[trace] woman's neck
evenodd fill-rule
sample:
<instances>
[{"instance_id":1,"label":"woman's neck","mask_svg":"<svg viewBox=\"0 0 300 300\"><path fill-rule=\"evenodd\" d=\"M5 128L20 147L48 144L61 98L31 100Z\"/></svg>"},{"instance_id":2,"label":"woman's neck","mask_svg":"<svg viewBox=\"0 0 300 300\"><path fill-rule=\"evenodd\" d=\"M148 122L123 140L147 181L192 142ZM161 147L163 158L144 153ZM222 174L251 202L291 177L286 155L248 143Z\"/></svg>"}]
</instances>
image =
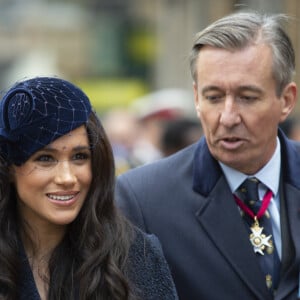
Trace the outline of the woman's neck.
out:
<instances>
[{"instance_id":1,"label":"woman's neck","mask_svg":"<svg viewBox=\"0 0 300 300\"><path fill-rule=\"evenodd\" d=\"M24 226L25 232L21 235L25 250L27 255L37 259L43 257L48 256L56 246L60 243L64 236L66 231L66 227L58 225L40 224L28 224Z\"/></svg>"},{"instance_id":2,"label":"woman's neck","mask_svg":"<svg viewBox=\"0 0 300 300\"><path fill-rule=\"evenodd\" d=\"M55 248L61 241L65 235L66 227L62 226L45 226L45 224L39 224L39 226L34 226L28 224L23 227L27 229L21 235L22 240L29 264L31 267L36 286L42 300L47 299L48 290L49 282L49 261L52 253Z\"/></svg>"}]
</instances>

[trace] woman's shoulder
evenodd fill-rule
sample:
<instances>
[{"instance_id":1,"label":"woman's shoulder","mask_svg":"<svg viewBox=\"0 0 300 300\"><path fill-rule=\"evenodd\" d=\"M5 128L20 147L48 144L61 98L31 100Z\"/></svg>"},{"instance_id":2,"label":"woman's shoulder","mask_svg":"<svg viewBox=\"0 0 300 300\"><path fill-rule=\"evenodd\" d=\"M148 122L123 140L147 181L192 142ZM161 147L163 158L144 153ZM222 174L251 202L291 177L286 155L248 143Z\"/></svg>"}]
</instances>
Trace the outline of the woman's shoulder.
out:
<instances>
[{"instance_id":1,"label":"woman's shoulder","mask_svg":"<svg viewBox=\"0 0 300 300\"><path fill-rule=\"evenodd\" d=\"M145 300L159 299L168 300L178 299L174 283L171 275L170 270L163 253L162 248L158 239L154 234L147 234L138 229L135 229L135 235L129 253L129 263L128 274L131 281L137 290L139 295Z\"/></svg>"},{"instance_id":2,"label":"woman's shoulder","mask_svg":"<svg viewBox=\"0 0 300 300\"><path fill-rule=\"evenodd\" d=\"M149 255L154 255L163 256L163 251L160 243L157 237L153 234L149 234L142 231L141 229L134 227L134 236L130 250L131 254L135 253L143 254L141 258L144 258Z\"/></svg>"}]
</instances>

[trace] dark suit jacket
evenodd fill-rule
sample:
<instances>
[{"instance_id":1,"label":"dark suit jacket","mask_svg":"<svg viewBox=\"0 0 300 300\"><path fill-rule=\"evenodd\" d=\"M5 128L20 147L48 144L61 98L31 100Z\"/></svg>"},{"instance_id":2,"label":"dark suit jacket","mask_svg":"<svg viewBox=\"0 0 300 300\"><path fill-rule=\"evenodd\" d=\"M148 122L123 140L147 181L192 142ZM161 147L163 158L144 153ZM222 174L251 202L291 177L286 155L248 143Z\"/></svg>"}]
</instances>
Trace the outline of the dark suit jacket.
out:
<instances>
[{"instance_id":1,"label":"dark suit jacket","mask_svg":"<svg viewBox=\"0 0 300 300\"><path fill-rule=\"evenodd\" d=\"M250 244L248 234L225 178L218 163L209 153L205 138L200 139L199 143L191 146L170 157L161 160L155 163L134 169L120 176L117 181L116 192L117 203L131 220L143 230L157 235L161 243L172 273L180 300L249 299L297 299L300 250L300 164L299 146L294 142L288 140L279 132L281 142L282 162L282 178L286 218L281 218L283 246L282 274L275 298L271 296L265 285L265 281L252 247Z\"/></svg>"}]
</instances>

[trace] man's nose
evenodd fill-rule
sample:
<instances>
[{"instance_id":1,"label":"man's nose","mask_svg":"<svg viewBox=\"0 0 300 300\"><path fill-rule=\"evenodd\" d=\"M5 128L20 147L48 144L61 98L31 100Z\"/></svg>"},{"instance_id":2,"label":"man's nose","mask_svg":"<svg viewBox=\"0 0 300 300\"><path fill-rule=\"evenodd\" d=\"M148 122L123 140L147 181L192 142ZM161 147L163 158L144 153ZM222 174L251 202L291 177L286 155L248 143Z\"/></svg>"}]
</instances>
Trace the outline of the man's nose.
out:
<instances>
[{"instance_id":1,"label":"man's nose","mask_svg":"<svg viewBox=\"0 0 300 300\"><path fill-rule=\"evenodd\" d=\"M232 127L236 125L241 122L241 118L240 113L238 106L235 102L233 97L231 96L226 96L226 98L224 102L224 105L221 112L220 119L220 123L224 126L228 127Z\"/></svg>"}]
</instances>

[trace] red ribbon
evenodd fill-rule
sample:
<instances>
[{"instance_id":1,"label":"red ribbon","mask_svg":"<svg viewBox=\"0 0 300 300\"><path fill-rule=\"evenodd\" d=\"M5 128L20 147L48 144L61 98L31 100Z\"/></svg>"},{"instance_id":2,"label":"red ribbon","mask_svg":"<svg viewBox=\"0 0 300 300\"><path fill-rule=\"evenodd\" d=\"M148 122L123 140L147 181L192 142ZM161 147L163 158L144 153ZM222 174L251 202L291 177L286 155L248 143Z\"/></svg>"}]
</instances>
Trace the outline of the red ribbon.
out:
<instances>
[{"instance_id":1,"label":"red ribbon","mask_svg":"<svg viewBox=\"0 0 300 300\"><path fill-rule=\"evenodd\" d=\"M258 219L262 217L267 209L271 200L272 196L272 192L270 189L265 195L262 201L262 204L256 216L251 209L240 199L235 195L234 196L236 202L239 207L246 213L251 217L254 219Z\"/></svg>"}]
</instances>

